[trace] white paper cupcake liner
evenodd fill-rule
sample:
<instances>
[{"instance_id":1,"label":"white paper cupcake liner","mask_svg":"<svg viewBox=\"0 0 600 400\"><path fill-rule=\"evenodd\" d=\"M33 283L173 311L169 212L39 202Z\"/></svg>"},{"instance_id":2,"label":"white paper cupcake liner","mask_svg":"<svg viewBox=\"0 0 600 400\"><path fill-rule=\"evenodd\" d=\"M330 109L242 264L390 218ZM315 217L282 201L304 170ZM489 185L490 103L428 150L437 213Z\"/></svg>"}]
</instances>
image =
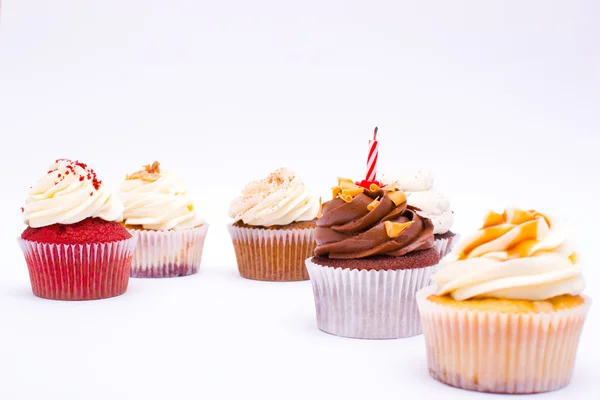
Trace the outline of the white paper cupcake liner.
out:
<instances>
[{"instance_id":1,"label":"white paper cupcake liner","mask_svg":"<svg viewBox=\"0 0 600 400\"><path fill-rule=\"evenodd\" d=\"M267 229L239 227L229 224L228 228L234 247L239 271L241 276L250 279L268 281L297 281L309 279L304 260L312 254L316 245L314 235L315 228L301 229Z\"/></svg>"},{"instance_id":2,"label":"white paper cupcake liner","mask_svg":"<svg viewBox=\"0 0 600 400\"><path fill-rule=\"evenodd\" d=\"M138 241L131 269L131 276L137 278L157 278L183 276L197 273L201 264L204 244L208 229L208 223L199 227L181 230L158 231L127 229Z\"/></svg>"},{"instance_id":3,"label":"white paper cupcake liner","mask_svg":"<svg viewBox=\"0 0 600 400\"><path fill-rule=\"evenodd\" d=\"M435 249L437 250L442 258L449 253L454 245L460 240L460 234L456 234L452 238L435 239L434 244Z\"/></svg>"},{"instance_id":4,"label":"white paper cupcake liner","mask_svg":"<svg viewBox=\"0 0 600 400\"><path fill-rule=\"evenodd\" d=\"M136 244L135 238L106 243L84 244L46 244L19 238L18 241L23 252L27 263L33 292L37 297L56 300L92 300L113 297L123 294L127 289L128 285L131 262Z\"/></svg>"},{"instance_id":5,"label":"white paper cupcake liner","mask_svg":"<svg viewBox=\"0 0 600 400\"><path fill-rule=\"evenodd\" d=\"M411 337L422 333L422 329L415 297L417 291L428 285L435 266L400 270L362 270L346 268L337 268L318 265L307 259L306 263L312 284L314 293L318 328L325 332L338 336L367 339L387 339Z\"/></svg>"},{"instance_id":6,"label":"white paper cupcake liner","mask_svg":"<svg viewBox=\"0 0 600 400\"><path fill-rule=\"evenodd\" d=\"M515 394L520 393L536 393L556 390L567 385L571 379L580 335L591 300L585 296L585 304L568 309L547 313L505 313L490 311L477 311L438 304L426 299L435 292L433 286L418 292L417 298L423 325L430 376L448 385L474 391Z\"/></svg>"}]
</instances>

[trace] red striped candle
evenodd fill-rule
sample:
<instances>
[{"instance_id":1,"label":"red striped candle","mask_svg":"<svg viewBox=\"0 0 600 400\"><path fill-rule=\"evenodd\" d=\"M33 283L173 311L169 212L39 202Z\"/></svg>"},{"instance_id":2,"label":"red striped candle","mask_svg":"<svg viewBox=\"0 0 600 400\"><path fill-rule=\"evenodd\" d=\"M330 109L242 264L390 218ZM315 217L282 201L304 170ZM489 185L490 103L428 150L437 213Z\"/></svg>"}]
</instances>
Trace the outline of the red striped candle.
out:
<instances>
[{"instance_id":1,"label":"red striped candle","mask_svg":"<svg viewBox=\"0 0 600 400\"><path fill-rule=\"evenodd\" d=\"M367 164L367 172L366 181L371 182L375 182L377 178L377 170L378 148L377 134L378 128L375 126L373 140L369 140L369 152Z\"/></svg>"}]
</instances>

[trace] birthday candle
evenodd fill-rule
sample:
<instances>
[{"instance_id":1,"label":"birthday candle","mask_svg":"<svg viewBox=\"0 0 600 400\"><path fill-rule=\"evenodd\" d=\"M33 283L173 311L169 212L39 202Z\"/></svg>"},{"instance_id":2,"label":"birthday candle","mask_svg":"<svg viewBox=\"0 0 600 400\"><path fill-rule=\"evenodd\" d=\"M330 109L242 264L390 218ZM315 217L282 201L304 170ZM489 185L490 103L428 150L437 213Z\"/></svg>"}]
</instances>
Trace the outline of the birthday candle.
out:
<instances>
[{"instance_id":1,"label":"birthday candle","mask_svg":"<svg viewBox=\"0 0 600 400\"><path fill-rule=\"evenodd\" d=\"M377 170L378 148L377 134L378 128L375 126L373 140L369 140L369 154L367 164L367 173L366 180L369 182L375 182L377 177Z\"/></svg>"}]
</instances>

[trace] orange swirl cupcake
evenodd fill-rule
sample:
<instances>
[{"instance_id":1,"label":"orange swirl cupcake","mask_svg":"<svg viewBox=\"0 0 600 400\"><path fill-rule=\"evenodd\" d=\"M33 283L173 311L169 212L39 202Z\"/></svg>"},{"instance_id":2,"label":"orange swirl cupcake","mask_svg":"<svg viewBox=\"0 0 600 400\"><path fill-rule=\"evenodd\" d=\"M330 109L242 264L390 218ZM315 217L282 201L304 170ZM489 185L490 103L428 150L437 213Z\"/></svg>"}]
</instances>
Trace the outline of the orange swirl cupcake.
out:
<instances>
[{"instance_id":1,"label":"orange swirl cupcake","mask_svg":"<svg viewBox=\"0 0 600 400\"><path fill-rule=\"evenodd\" d=\"M556 390L567 385L571 379L579 338L592 300L581 294L585 286L577 256L570 243L562 225L552 217L533 210L510 208L501 213L489 212L481 229L473 236L462 241L440 264L440 269L432 278L435 285L422 290L417 297L426 342L429 370L432 377L449 385L469 390L499 393L535 393Z\"/></svg>"}]
</instances>

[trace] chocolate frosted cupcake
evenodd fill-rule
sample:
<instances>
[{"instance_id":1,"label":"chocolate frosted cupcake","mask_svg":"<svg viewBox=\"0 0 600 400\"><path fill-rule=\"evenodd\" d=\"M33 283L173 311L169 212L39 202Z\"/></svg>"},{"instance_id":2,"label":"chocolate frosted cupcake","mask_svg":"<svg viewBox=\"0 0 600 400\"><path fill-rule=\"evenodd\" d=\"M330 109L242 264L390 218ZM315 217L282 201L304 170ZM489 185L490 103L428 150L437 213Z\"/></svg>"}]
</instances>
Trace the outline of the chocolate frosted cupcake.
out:
<instances>
[{"instance_id":1,"label":"chocolate frosted cupcake","mask_svg":"<svg viewBox=\"0 0 600 400\"><path fill-rule=\"evenodd\" d=\"M229 213L234 221L228 228L232 239L241 276L250 279L269 281L294 281L305 280L309 278L303 261L311 255L315 246L314 237L315 222L320 210L320 200L312 195L301 179L293 171L284 168L276 170L264 179L252 182L245 187L241 195L232 202Z\"/></svg>"},{"instance_id":2,"label":"chocolate frosted cupcake","mask_svg":"<svg viewBox=\"0 0 600 400\"><path fill-rule=\"evenodd\" d=\"M417 209L419 214L431 220L434 226L435 247L440 253L442 257L449 253L453 244L457 241L456 234L451 231L454 220L454 213L450 207L450 203L445 196L433 188L433 177L431 173L426 171L418 171L413 174L401 174L386 176L382 178L382 182L387 183L396 183L399 189L406 193L408 204Z\"/></svg>"},{"instance_id":3,"label":"chocolate frosted cupcake","mask_svg":"<svg viewBox=\"0 0 600 400\"><path fill-rule=\"evenodd\" d=\"M113 297L123 294L128 287L130 268L136 241L119 223L122 219L123 205L97 177L95 172L83 162L60 159L54 162L36 186L32 187L22 212L28 226L19 239L28 267L33 293L39 297L57 300L89 300Z\"/></svg>"},{"instance_id":4,"label":"chocolate frosted cupcake","mask_svg":"<svg viewBox=\"0 0 600 400\"><path fill-rule=\"evenodd\" d=\"M338 185L333 190L333 199L323 205L323 216L317 220L316 238L317 244L313 257L306 261L314 291L318 326L323 331L340 336L374 339L399 338L413 336L422 332L415 297L416 292L428 284L432 273L440 258L438 251L434 247L434 226L430 220L421 216L407 203L405 194L393 184L382 188L372 183L368 188L359 186L347 179L339 179Z\"/></svg>"},{"instance_id":5,"label":"chocolate frosted cupcake","mask_svg":"<svg viewBox=\"0 0 600 400\"><path fill-rule=\"evenodd\" d=\"M138 278L158 278L184 276L196 273L200 267L205 239L209 226L200 218L184 183L179 176L169 171L161 170L158 161L150 165L146 165L143 169L128 176L121 186L120 195L125 207L124 214L124 222L127 229L138 241L130 276Z\"/></svg>"}]
</instances>

